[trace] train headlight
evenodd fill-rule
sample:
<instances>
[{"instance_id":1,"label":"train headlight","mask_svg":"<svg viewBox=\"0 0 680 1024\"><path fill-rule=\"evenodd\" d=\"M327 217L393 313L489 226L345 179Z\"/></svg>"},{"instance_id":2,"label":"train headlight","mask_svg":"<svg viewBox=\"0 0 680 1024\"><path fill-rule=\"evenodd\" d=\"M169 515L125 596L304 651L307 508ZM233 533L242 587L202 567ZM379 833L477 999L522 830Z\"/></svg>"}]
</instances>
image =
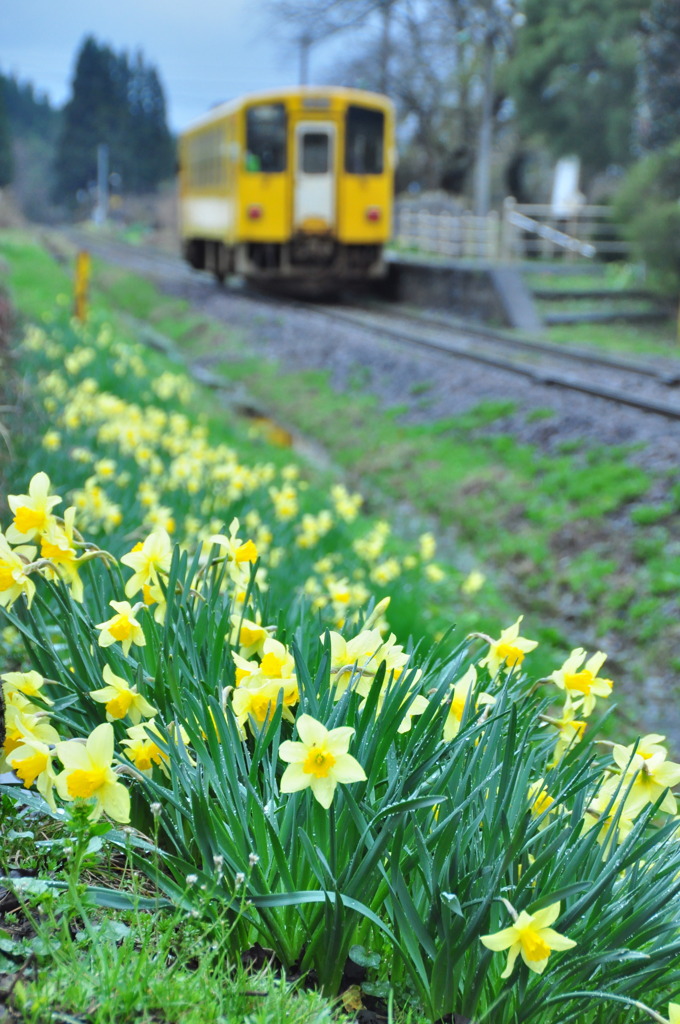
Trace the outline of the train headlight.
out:
<instances>
[{"instance_id":1,"label":"train headlight","mask_svg":"<svg viewBox=\"0 0 680 1024\"><path fill-rule=\"evenodd\" d=\"M252 204L247 207L246 211L246 215L249 220L258 220L262 219L264 211L262 206L258 204Z\"/></svg>"},{"instance_id":2,"label":"train headlight","mask_svg":"<svg viewBox=\"0 0 680 1024\"><path fill-rule=\"evenodd\" d=\"M375 206L371 206L366 209L365 215L366 219L370 222L378 222L382 216L382 212L380 207Z\"/></svg>"}]
</instances>

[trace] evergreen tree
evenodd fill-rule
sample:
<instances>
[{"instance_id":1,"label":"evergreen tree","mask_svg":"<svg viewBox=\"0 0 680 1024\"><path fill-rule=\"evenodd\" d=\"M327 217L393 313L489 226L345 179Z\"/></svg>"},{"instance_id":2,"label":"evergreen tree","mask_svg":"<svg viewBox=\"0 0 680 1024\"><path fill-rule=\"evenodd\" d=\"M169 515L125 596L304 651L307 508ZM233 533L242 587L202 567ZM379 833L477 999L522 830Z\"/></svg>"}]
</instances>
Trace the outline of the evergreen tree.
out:
<instances>
[{"instance_id":1,"label":"evergreen tree","mask_svg":"<svg viewBox=\"0 0 680 1024\"><path fill-rule=\"evenodd\" d=\"M10 184L13 178L14 166L9 125L6 108L5 97L4 79L0 77L0 188L3 188Z\"/></svg>"},{"instance_id":2,"label":"evergreen tree","mask_svg":"<svg viewBox=\"0 0 680 1024\"><path fill-rule=\"evenodd\" d=\"M174 162L174 144L166 123L166 110L164 94L156 70L144 64L142 54L138 54L129 68L128 93L129 122L127 132L127 160L124 175L127 188L132 191L143 191L151 189L160 181L172 174Z\"/></svg>"},{"instance_id":3,"label":"evergreen tree","mask_svg":"<svg viewBox=\"0 0 680 1024\"><path fill-rule=\"evenodd\" d=\"M680 5L677 0L652 0L648 14L644 21L645 33L641 66L641 91L644 104L638 132L642 147L653 150L665 147L680 138Z\"/></svg>"},{"instance_id":4,"label":"evergreen tree","mask_svg":"<svg viewBox=\"0 0 680 1024\"><path fill-rule=\"evenodd\" d=\"M92 37L87 37L77 59L71 99L64 108L62 130L58 140L55 167L54 199L70 204L75 203L77 192L96 180L96 150L99 143L108 143L114 162L117 156L121 120L126 109L125 92L121 90L120 71L113 53L108 47L100 47Z\"/></svg>"},{"instance_id":5,"label":"evergreen tree","mask_svg":"<svg viewBox=\"0 0 680 1024\"><path fill-rule=\"evenodd\" d=\"M516 104L520 127L527 133L541 135L556 157L572 153L580 156L589 171L600 170L613 163L630 162L636 73L639 50L638 32L647 0L526 0L523 10L527 22L517 34L515 51L506 73L506 80Z\"/></svg>"},{"instance_id":6,"label":"evergreen tree","mask_svg":"<svg viewBox=\"0 0 680 1024\"><path fill-rule=\"evenodd\" d=\"M57 145L54 198L72 206L79 190L86 188L96 180L97 146L107 144L109 151L109 171L121 175L124 191L135 192L151 189L172 172L174 149L165 118L165 99L156 71L145 64L140 53L132 64L125 54L116 55L109 47L99 45L92 36L83 42L77 61L71 99L64 109L62 130Z\"/></svg>"},{"instance_id":7,"label":"evergreen tree","mask_svg":"<svg viewBox=\"0 0 680 1024\"><path fill-rule=\"evenodd\" d=\"M6 77L0 76L4 89L5 106L11 133L15 138L24 138L37 135L44 141L53 143L57 135L60 118L59 112L52 108L47 97L36 94L32 83L22 83L13 75Z\"/></svg>"}]
</instances>

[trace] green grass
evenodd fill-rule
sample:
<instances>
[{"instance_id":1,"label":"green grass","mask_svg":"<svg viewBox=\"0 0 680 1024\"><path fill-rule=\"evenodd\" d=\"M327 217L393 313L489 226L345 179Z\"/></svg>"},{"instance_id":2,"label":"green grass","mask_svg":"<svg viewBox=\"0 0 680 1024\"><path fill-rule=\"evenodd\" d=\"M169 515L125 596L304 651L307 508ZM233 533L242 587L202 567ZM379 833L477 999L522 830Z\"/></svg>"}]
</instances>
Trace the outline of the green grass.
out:
<instances>
[{"instance_id":1,"label":"green grass","mask_svg":"<svg viewBox=\"0 0 680 1024\"><path fill-rule=\"evenodd\" d=\"M581 324L550 327L547 332L549 339L561 344L567 344L579 346L593 346L612 353L641 356L662 356L670 358L680 358L680 345L678 341L677 326L673 319L661 323L639 325L621 322L610 324Z\"/></svg>"},{"instance_id":2,"label":"green grass","mask_svg":"<svg viewBox=\"0 0 680 1024\"><path fill-rule=\"evenodd\" d=\"M595 288L615 292L631 288L644 288L644 274L641 266L616 262L603 264L589 262L582 264L582 273L572 264L566 267L567 272L562 272L562 265L555 263L552 270L539 269L526 271L524 277L529 287L544 287L556 290L575 291Z\"/></svg>"},{"instance_id":3,"label":"green grass","mask_svg":"<svg viewBox=\"0 0 680 1024\"><path fill-rule=\"evenodd\" d=\"M524 276L529 288L547 288L565 293L562 300L536 300L541 312L573 311L578 312L591 308L604 309L610 307L620 309L624 318L626 309L647 309L651 303L646 300L628 300L622 302L616 298L627 289L644 289L645 283L641 268L632 265L614 263L605 265L598 277L587 274L566 274L542 272L527 272ZM642 324L628 323L623 319L615 323L558 325L547 328L546 336L555 343L579 346L594 346L610 352L641 356L653 356L680 357L680 337L676 318L670 315L667 320ZM569 292L583 292L594 288L611 292L613 302L607 299L588 300L570 297Z\"/></svg>"},{"instance_id":4,"label":"green grass","mask_svg":"<svg viewBox=\"0 0 680 1024\"><path fill-rule=\"evenodd\" d=\"M78 870L73 864L79 833L66 822L57 824L0 794L0 876L18 862L24 880L18 888L20 906L0 918L0 991L6 998L0 1001L0 1021L42 1024L88 1020L88 1024L144 1024L159 1020L171 1024L270 1024L293 1020L297 1024L338 1024L347 1019L338 1006L304 985L304 979L293 983L274 971L264 955L253 966L226 958L228 933L225 926L174 908L151 911L153 892L110 841L104 825L100 838L88 842L89 849ZM132 910L103 910L88 899L84 883L104 887Z\"/></svg>"}]
</instances>

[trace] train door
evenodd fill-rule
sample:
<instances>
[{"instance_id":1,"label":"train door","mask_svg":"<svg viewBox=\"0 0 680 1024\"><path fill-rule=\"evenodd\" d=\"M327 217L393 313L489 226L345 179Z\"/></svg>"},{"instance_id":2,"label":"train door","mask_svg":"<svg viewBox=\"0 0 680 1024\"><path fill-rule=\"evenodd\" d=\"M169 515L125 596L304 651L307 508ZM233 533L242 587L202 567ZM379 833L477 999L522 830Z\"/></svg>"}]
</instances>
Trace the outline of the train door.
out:
<instances>
[{"instance_id":1,"label":"train door","mask_svg":"<svg viewBox=\"0 0 680 1024\"><path fill-rule=\"evenodd\" d=\"M335 228L336 216L335 156L336 132L334 123L315 121L307 121L297 123L295 133L295 171L293 209L293 230L311 233L327 233Z\"/></svg>"}]
</instances>

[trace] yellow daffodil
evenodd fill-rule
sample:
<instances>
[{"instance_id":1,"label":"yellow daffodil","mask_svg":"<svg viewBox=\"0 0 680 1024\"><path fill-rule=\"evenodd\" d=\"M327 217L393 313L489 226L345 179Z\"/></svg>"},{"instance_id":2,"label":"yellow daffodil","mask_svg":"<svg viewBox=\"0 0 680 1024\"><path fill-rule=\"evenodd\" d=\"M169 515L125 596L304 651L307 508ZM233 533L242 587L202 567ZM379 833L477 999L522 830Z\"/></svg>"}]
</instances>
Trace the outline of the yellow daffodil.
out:
<instances>
[{"instance_id":1,"label":"yellow daffodil","mask_svg":"<svg viewBox=\"0 0 680 1024\"><path fill-rule=\"evenodd\" d=\"M128 728L127 733L127 739L122 740L122 746L126 747L126 754L139 770L146 775L151 775L154 763L165 770L167 775L166 764L168 760L168 755L149 735L150 730L160 735L153 721Z\"/></svg>"},{"instance_id":2,"label":"yellow daffodil","mask_svg":"<svg viewBox=\"0 0 680 1024\"><path fill-rule=\"evenodd\" d=\"M581 648L572 650L562 666L548 677L559 688L565 691L574 703L579 702L585 716L589 716L594 709L597 697L606 698L612 693L613 684L611 680L597 677L607 656L602 652L597 652L586 661L586 651Z\"/></svg>"},{"instance_id":3,"label":"yellow daffodil","mask_svg":"<svg viewBox=\"0 0 680 1024\"><path fill-rule=\"evenodd\" d=\"M429 707L429 701L423 695L417 695L413 699L407 709L397 731L403 733L410 731L412 724L412 717L422 714ZM376 704L375 712L377 717L381 712L386 698L389 691L389 684L385 683L381 688ZM359 711L362 711L367 702L368 698L367 696L359 706ZM405 704L410 697L410 693L403 697L402 704Z\"/></svg>"},{"instance_id":4,"label":"yellow daffodil","mask_svg":"<svg viewBox=\"0 0 680 1024\"><path fill-rule=\"evenodd\" d=\"M151 718L157 714L157 710L138 692L136 687L130 687L125 679L114 674L110 667L106 665L103 670L103 678L107 685L99 689L90 691L90 696L96 701L105 704L107 721L117 720L128 716L134 724L138 724L143 717Z\"/></svg>"},{"instance_id":5,"label":"yellow daffodil","mask_svg":"<svg viewBox=\"0 0 680 1024\"><path fill-rule=\"evenodd\" d=\"M289 484L280 488L272 487L269 490L269 495L272 501L276 518L284 522L294 518L297 515L299 506L298 501L298 493L296 488Z\"/></svg>"},{"instance_id":6,"label":"yellow daffodil","mask_svg":"<svg viewBox=\"0 0 680 1024\"><path fill-rule=\"evenodd\" d=\"M487 667L491 676L495 677L502 667L508 672L520 667L526 654L534 650L538 645L537 641L529 640L519 635L519 631L523 616L519 616L515 623L502 631L498 640L491 640L488 654L479 663L479 667Z\"/></svg>"},{"instance_id":7,"label":"yellow daffodil","mask_svg":"<svg viewBox=\"0 0 680 1024\"><path fill-rule=\"evenodd\" d=\"M459 732L464 711L471 691L477 683L477 672L475 666L471 666L454 686L450 699L450 705L444 727L443 736L444 742L450 742ZM486 693L480 693L475 706L495 704L495 698Z\"/></svg>"},{"instance_id":8,"label":"yellow daffodil","mask_svg":"<svg viewBox=\"0 0 680 1024\"><path fill-rule=\"evenodd\" d=\"M50 705L54 702L46 695L42 691L45 681L44 677L35 670L23 672L12 672L4 673L0 678L3 683L3 691L7 700L11 701L15 692L23 695L28 698L39 697L46 705Z\"/></svg>"},{"instance_id":9,"label":"yellow daffodil","mask_svg":"<svg viewBox=\"0 0 680 1024\"><path fill-rule=\"evenodd\" d=\"M0 532L0 607L5 607L9 609L22 594L26 596L28 608L31 605L35 591L35 585L26 572L26 568L32 561L36 552L35 546L23 545L11 549L4 535Z\"/></svg>"},{"instance_id":10,"label":"yellow daffodil","mask_svg":"<svg viewBox=\"0 0 680 1024\"><path fill-rule=\"evenodd\" d=\"M258 729L268 722L274 713L278 700L282 699L282 714L290 723L294 720L289 708L299 701L299 693L295 678L284 680L267 679L260 676L254 676L232 692L232 708L242 735L245 724L254 722Z\"/></svg>"},{"instance_id":11,"label":"yellow daffodil","mask_svg":"<svg viewBox=\"0 0 680 1024\"><path fill-rule=\"evenodd\" d=\"M92 476L87 479L83 488L72 491L72 499L86 526L101 526L105 532L110 532L122 522L122 512L120 506L111 500L103 489L97 482L96 477Z\"/></svg>"},{"instance_id":12,"label":"yellow daffodil","mask_svg":"<svg viewBox=\"0 0 680 1024\"><path fill-rule=\"evenodd\" d=\"M538 824L539 831L544 829L549 825L553 815L563 809L562 805L558 805L553 797L551 796L543 778L539 778L529 786L527 794L531 816L534 818L540 818L541 820Z\"/></svg>"},{"instance_id":13,"label":"yellow daffodil","mask_svg":"<svg viewBox=\"0 0 680 1024\"><path fill-rule=\"evenodd\" d=\"M430 561L434 558L436 551L436 540L433 533L429 532L424 532L418 539L419 552L420 556L423 561Z\"/></svg>"},{"instance_id":14,"label":"yellow daffodil","mask_svg":"<svg viewBox=\"0 0 680 1024\"><path fill-rule=\"evenodd\" d=\"M542 777L530 785L528 791L528 799L532 816L538 817L555 806L555 802L550 795Z\"/></svg>"},{"instance_id":15,"label":"yellow daffodil","mask_svg":"<svg viewBox=\"0 0 680 1024\"><path fill-rule=\"evenodd\" d=\"M125 586L125 595L130 598L145 586L157 586L159 582L159 577L168 575L172 558L172 543L169 533L164 529L159 529L152 532L142 543L137 545L128 553L121 557L121 562L134 570L133 576L128 580Z\"/></svg>"},{"instance_id":16,"label":"yellow daffodil","mask_svg":"<svg viewBox=\"0 0 680 1024\"><path fill-rule=\"evenodd\" d=\"M244 542L237 536L239 528L239 520L235 518L230 525L229 535L217 534L209 537L209 544L216 545L226 550L226 556L228 560L240 566L246 563L254 563L258 557L257 547L252 540Z\"/></svg>"},{"instance_id":17,"label":"yellow daffodil","mask_svg":"<svg viewBox=\"0 0 680 1024\"><path fill-rule=\"evenodd\" d=\"M260 662L253 659L247 659L242 657L234 652L232 652L232 657L235 664L235 678L236 686L239 687L245 683L247 685L250 681L259 679Z\"/></svg>"},{"instance_id":18,"label":"yellow daffodil","mask_svg":"<svg viewBox=\"0 0 680 1024\"><path fill-rule=\"evenodd\" d=\"M391 531L390 525L385 520L381 520L376 523L372 529L362 537L358 538L353 542L352 546L356 554L366 562L372 564L377 561L381 554L387 539Z\"/></svg>"},{"instance_id":19,"label":"yellow daffodil","mask_svg":"<svg viewBox=\"0 0 680 1024\"><path fill-rule=\"evenodd\" d=\"M114 737L112 724L104 723L94 729L84 744L78 740L63 741L56 746L57 755L63 766L63 770L56 778L56 788L61 798L66 801L77 799L94 799L94 805L89 819L95 821L104 813L117 822L124 823L129 822L130 800L128 791L119 781L112 767L114 752Z\"/></svg>"},{"instance_id":20,"label":"yellow daffodil","mask_svg":"<svg viewBox=\"0 0 680 1024\"><path fill-rule=\"evenodd\" d=\"M301 548L308 549L315 547L319 542L330 530L334 526L334 521L331 513L327 510L322 510L318 515L304 514L301 520L298 534L296 538L296 545Z\"/></svg>"},{"instance_id":21,"label":"yellow daffodil","mask_svg":"<svg viewBox=\"0 0 680 1024\"><path fill-rule=\"evenodd\" d=\"M47 568L43 571L48 578L61 577L70 588L73 599L82 603L83 599L83 585L78 574L78 552L74 545L74 521L76 511L75 507L69 507L64 514L63 528L55 521L51 522L41 537L41 557L49 560L54 569Z\"/></svg>"},{"instance_id":22,"label":"yellow daffodil","mask_svg":"<svg viewBox=\"0 0 680 1024\"><path fill-rule=\"evenodd\" d=\"M583 821L583 830L584 834L599 824L599 830L596 841L601 845L607 841L613 828L616 827L615 843L620 843L625 839L632 829L636 818L642 808L640 804L626 800L622 807L620 800L611 802L616 789L611 787L610 779L592 800L586 808ZM606 817L602 817L606 812Z\"/></svg>"},{"instance_id":23,"label":"yellow daffodil","mask_svg":"<svg viewBox=\"0 0 680 1024\"><path fill-rule=\"evenodd\" d=\"M495 952L509 949L508 959L501 977L508 978L512 972L517 958L519 954L530 970L540 974L544 971L552 951L561 951L574 947L576 942L562 935L550 927L559 917L561 903L557 902L533 914L522 911L511 926L496 933L480 937L485 947Z\"/></svg>"},{"instance_id":24,"label":"yellow daffodil","mask_svg":"<svg viewBox=\"0 0 680 1024\"><path fill-rule=\"evenodd\" d=\"M552 764L558 763L564 754L572 745L581 741L587 724L585 720L577 718L578 707L567 696L560 718L556 719L551 718L547 720L559 730L553 757Z\"/></svg>"},{"instance_id":25,"label":"yellow daffodil","mask_svg":"<svg viewBox=\"0 0 680 1024\"><path fill-rule=\"evenodd\" d=\"M169 775L169 754L156 742L155 737L165 742L163 736L154 719L132 726L126 730L128 739L122 740L122 746L126 747L126 754L140 772L146 775L151 775L154 763L161 768L165 775ZM185 748L188 744L189 738L184 728L180 726L179 733ZM170 740L174 742L176 735L175 724L171 723L168 730Z\"/></svg>"},{"instance_id":26,"label":"yellow daffodil","mask_svg":"<svg viewBox=\"0 0 680 1024\"><path fill-rule=\"evenodd\" d=\"M175 519L171 509L165 506L153 506L146 514L144 518L144 525L153 529L161 529L170 534L174 533L176 526ZM158 469L159 473L162 472L162 463L159 462Z\"/></svg>"},{"instance_id":27,"label":"yellow daffodil","mask_svg":"<svg viewBox=\"0 0 680 1024\"><path fill-rule=\"evenodd\" d=\"M301 742L285 741L279 746L279 755L288 765L283 774L280 786L281 793L292 793L309 787L317 801L327 810L331 805L337 785L366 780L365 772L357 760L348 753L349 744L355 730L349 727L340 727L330 730L309 715L303 713L295 722Z\"/></svg>"},{"instance_id":28,"label":"yellow daffodil","mask_svg":"<svg viewBox=\"0 0 680 1024\"><path fill-rule=\"evenodd\" d=\"M283 644L271 637L267 636L262 645L261 659L259 663L252 659L248 660L232 652L232 656L236 667L236 687L246 685L252 688L259 687L263 682L274 681L277 685L292 684L297 692L294 658Z\"/></svg>"},{"instance_id":29,"label":"yellow daffodil","mask_svg":"<svg viewBox=\"0 0 680 1024\"><path fill-rule=\"evenodd\" d=\"M162 588L159 584L144 584L142 587L142 599L145 606L150 609L155 604L154 613L154 621L160 624L164 623L167 610L167 601L166 596Z\"/></svg>"},{"instance_id":30,"label":"yellow daffodil","mask_svg":"<svg viewBox=\"0 0 680 1024\"><path fill-rule=\"evenodd\" d=\"M43 534L54 519L51 513L52 508L63 500L58 496L50 494L50 480L46 473L40 472L33 476L29 484L28 494L16 495L8 495L7 501L14 516L12 524L7 531L7 538L12 544L21 543Z\"/></svg>"},{"instance_id":31,"label":"yellow daffodil","mask_svg":"<svg viewBox=\"0 0 680 1024\"><path fill-rule=\"evenodd\" d=\"M612 752L615 762L626 780L634 779L627 802L641 807L648 803L654 803L663 793L680 783L680 764L666 760L668 751L662 744L665 736L654 734L648 734L640 739L637 745L624 746L619 744L615 745ZM676 798L671 792L667 792L660 806L661 810L674 815L677 810ZM610 789L616 782L615 778L605 785Z\"/></svg>"},{"instance_id":32,"label":"yellow daffodil","mask_svg":"<svg viewBox=\"0 0 680 1024\"><path fill-rule=\"evenodd\" d=\"M110 646L116 642L121 642L124 654L127 655L133 643L139 646L145 646L146 640L141 625L135 617L137 610L144 606L141 602L133 607L126 601L110 601L110 606L117 612L114 616L102 623L97 624L96 628L102 630L98 639L99 646L106 647Z\"/></svg>"},{"instance_id":33,"label":"yellow daffodil","mask_svg":"<svg viewBox=\"0 0 680 1024\"><path fill-rule=\"evenodd\" d=\"M438 583L445 579L445 573L440 566L434 563L430 563L429 565L425 566L424 573L428 580L433 583Z\"/></svg>"},{"instance_id":34,"label":"yellow daffodil","mask_svg":"<svg viewBox=\"0 0 680 1024\"><path fill-rule=\"evenodd\" d=\"M401 572L401 567L399 562L395 557L391 557L377 564L371 569L370 577L373 582L380 586L385 586L392 582L400 576Z\"/></svg>"},{"instance_id":35,"label":"yellow daffodil","mask_svg":"<svg viewBox=\"0 0 680 1024\"><path fill-rule=\"evenodd\" d=\"M337 514L346 522L351 522L355 520L363 502L363 498L359 493L351 494L341 483L332 487L330 493L334 508Z\"/></svg>"},{"instance_id":36,"label":"yellow daffodil","mask_svg":"<svg viewBox=\"0 0 680 1024\"><path fill-rule=\"evenodd\" d=\"M334 697L337 701L346 690L354 676L358 681L364 676L372 679L380 663L375 660L376 654L382 644L382 638L378 629L363 630L347 641L340 633L329 631L331 651L331 659L330 672L331 684L335 689ZM324 635L320 638L323 642Z\"/></svg>"},{"instance_id":37,"label":"yellow daffodil","mask_svg":"<svg viewBox=\"0 0 680 1024\"><path fill-rule=\"evenodd\" d=\"M0 772L7 770L3 766L3 759L7 757L17 748L29 740L36 740L49 745L53 745L59 742L60 738L56 729L50 724L48 715L29 703L18 706L14 704L8 703L5 709L5 737L0 758Z\"/></svg>"},{"instance_id":38,"label":"yellow daffodil","mask_svg":"<svg viewBox=\"0 0 680 1024\"><path fill-rule=\"evenodd\" d=\"M58 431L48 430L44 435L42 441L43 447L50 452L58 450L61 446L61 436Z\"/></svg>"},{"instance_id":39,"label":"yellow daffodil","mask_svg":"<svg viewBox=\"0 0 680 1024\"><path fill-rule=\"evenodd\" d=\"M31 788L35 783L37 789L51 808L55 809L53 790L56 779L56 774L53 767L53 752L48 744L26 733L19 744L7 756L6 761L22 782L25 788Z\"/></svg>"},{"instance_id":40,"label":"yellow daffodil","mask_svg":"<svg viewBox=\"0 0 680 1024\"><path fill-rule=\"evenodd\" d=\"M669 1003L669 1024L680 1024L680 1004L674 1003Z\"/></svg>"},{"instance_id":41,"label":"yellow daffodil","mask_svg":"<svg viewBox=\"0 0 680 1024\"><path fill-rule=\"evenodd\" d=\"M263 643L260 667L260 673L263 678L277 680L292 680L295 676L295 665L294 658L283 644L273 638L269 637Z\"/></svg>"},{"instance_id":42,"label":"yellow daffodil","mask_svg":"<svg viewBox=\"0 0 680 1024\"><path fill-rule=\"evenodd\" d=\"M249 659L256 655L262 657L264 643L270 637L267 628L256 622L235 614L230 617L232 632L227 637L233 646L238 646L240 658Z\"/></svg>"},{"instance_id":43,"label":"yellow daffodil","mask_svg":"<svg viewBox=\"0 0 680 1024\"><path fill-rule=\"evenodd\" d=\"M472 570L460 585L461 592L467 596L473 595L481 589L486 581L485 575L478 570Z\"/></svg>"},{"instance_id":44,"label":"yellow daffodil","mask_svg":"<svg viewBox=\"0 0 680 1024\"><path fill-rule=\"evenodd\" d=\"M94 471L99 478L103 480L110 480L115 476L117 467L115 461L111 459L99 459L94 466Z\"/></svg>"}]
</instances>

